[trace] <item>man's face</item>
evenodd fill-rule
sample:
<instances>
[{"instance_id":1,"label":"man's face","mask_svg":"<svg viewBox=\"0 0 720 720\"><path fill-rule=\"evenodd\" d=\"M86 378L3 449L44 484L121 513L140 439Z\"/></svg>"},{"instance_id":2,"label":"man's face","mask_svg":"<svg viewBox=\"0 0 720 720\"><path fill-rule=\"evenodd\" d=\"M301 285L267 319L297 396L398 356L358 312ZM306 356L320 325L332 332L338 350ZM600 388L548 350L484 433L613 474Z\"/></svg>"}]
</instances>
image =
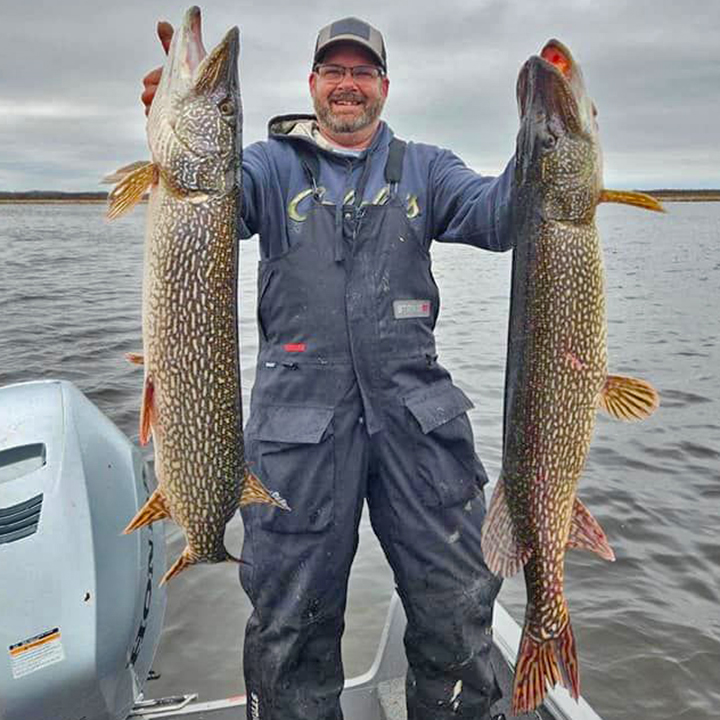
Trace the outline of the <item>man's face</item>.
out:
<instances>
[{"instance_id":1,"label":"man's face","mask_svg":"<svg viewBox=\"0 0 720 720\"><path fill-rule=\"evenodd\" d=\"M316 114L320 123L335 133L353 133L370 126L377 121L380 116L388 92L389 82L385 76L369 82L356 82L348 71L340 82L332 83L320 77L314 71L309 78L310 90ZM322 64L333 64L348 67L377 64L372 55L359 46L349 43L338 45L329 49L323 58Z\"/></svg>"}]
</instances>

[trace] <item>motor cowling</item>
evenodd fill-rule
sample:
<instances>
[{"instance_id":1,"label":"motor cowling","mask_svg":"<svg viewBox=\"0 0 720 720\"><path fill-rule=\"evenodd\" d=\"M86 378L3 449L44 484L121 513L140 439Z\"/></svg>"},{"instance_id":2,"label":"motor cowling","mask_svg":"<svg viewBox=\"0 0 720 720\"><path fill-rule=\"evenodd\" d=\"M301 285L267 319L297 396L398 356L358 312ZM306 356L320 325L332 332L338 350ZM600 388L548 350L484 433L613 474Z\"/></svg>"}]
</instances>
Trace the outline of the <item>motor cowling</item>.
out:
<instances>
[{"instance_id":1,"label":"motor cowling","mask_svg":"<svg viewBox=\"0 0 720 720\"><path fill-rule=\"evenodd\" d=\"M126 717L143 690L158 643L164 616L166 593L158 584L165 571L165 537L161 522L126 536L121 531L154 489L140 452L116 426L69 381L42 381L0 387L0 675L0 720L115 720Z\"/></svg>"}]
</instances>

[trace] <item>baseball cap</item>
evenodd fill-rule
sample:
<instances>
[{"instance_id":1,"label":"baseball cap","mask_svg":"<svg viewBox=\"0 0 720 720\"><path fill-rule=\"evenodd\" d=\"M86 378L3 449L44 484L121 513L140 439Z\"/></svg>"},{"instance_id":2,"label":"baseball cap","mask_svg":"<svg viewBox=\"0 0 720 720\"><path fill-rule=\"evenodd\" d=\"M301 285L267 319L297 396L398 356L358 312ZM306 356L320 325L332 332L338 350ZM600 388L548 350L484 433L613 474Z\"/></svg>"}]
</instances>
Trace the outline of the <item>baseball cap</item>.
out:
<instances>
[{"instance_id":1,"label":"baseball cap","mask_svg":"<svg viewBox=\"0 0 720 720\"><path fill-rule=\"evenodd\" d=\"M384 41L381 33L376 29L364 21L354 17L348 17L332 23L324 27L319 32L316 41L313 64L318 63L326 50L331 46L339 42L352 42L362 46L374 55L382 69L387 71L387 61Z\"/></svg>"}]
</instances>

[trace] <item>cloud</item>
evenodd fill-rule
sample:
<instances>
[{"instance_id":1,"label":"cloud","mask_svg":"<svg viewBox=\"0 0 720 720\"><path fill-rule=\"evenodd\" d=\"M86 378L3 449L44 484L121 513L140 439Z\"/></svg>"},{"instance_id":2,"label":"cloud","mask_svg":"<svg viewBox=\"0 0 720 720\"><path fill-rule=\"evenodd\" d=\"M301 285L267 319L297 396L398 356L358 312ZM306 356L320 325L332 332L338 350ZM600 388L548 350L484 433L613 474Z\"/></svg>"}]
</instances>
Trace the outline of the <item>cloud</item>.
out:
<instances>
[{"instance_id":1,"label":"cloud","mask_svg":"<svg viewBox=\"0 0 720 720\"><path fill-rule=\"evenodd\" d=\"M386 117L399 136L451 147L470 165L486 173L499 172L513 151L517 122L515 83L520 65L552 36L568 44L580 62L598 108L609 176L616 185L632 186L641 179L655 185L719 185L720 149L713 126L720 112L720 61L716 30L720 25L720 4L707 0L685 5L667 0L624 2L485 0L455 0L388 3L384 0L368 0L362 6L362 16L380 28L387 40L391 85ZM142 75L162 62L162 51L153 31L158 18L178 24L184 7L168 0L150 3L134 0L119 3L73 0L61 5L41 0L4 6L0 37L5 63L0 99L0 189L95 189L97 176L118 165L147 156L142 109L139 102ZM204 8L204 36L209 46L236 23L241 31L241 69L246 143L263 138L271 115L310 110L307 81L316 31L340 16L358 13L358 5L340 0L321 0L306 7L297 21L297 3L279 0L253 4L219 0Z\"/></svg>"},{"instance_id":2,"label":"cloud","mask_svg":"<svg viewBox=\"0 0 720 720\"><path fill-rule=\"evenodd\" d=\"M38 119L42 118L52 120L56 119L69 120L104 117L109 117L108 109L97 105L85 105L63 101L43 100L39 99L35 101L4 102L0 100L0 123L7 125L18 125L30 119Z\"/></svg>"}]
</instances>

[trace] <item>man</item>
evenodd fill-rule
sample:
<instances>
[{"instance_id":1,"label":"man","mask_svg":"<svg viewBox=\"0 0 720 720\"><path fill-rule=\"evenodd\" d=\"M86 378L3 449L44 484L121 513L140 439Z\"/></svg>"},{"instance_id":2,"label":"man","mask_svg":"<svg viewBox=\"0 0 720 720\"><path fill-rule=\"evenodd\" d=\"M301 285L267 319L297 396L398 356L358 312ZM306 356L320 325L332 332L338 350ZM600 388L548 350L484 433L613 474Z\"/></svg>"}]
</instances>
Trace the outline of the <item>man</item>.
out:
<instances>
[{"instance_id":1,"label":"man","mask_svg":"<svg viewBox=\"0 0 720 720\"><path fill-rule=\"evenodd\" d=\"M378 30L354 17L325 26L318 35L309 82L316 116L284 116L270 121L269 139L244 149L242 236L260 235L258 321L260 340L257 375L245 437L247 459L265 484L285 497L293 512L255 505L243 510L245 537L241 581L255 608L246 630L244 664L250 716L268 720L336 720L342 717L338 699L343 683L340 649L348 577L358 540L358 526L364 501L368 502L371 522L391 566L409 620L405 641L408 658L407 699L409 720L486 719L500 693L489 660L492 606L500 585L483 564L479 534L485 511L482 487L488 479L475 451L467 410L473 405L438 362L433 332L440 305L428 251L432 240L463 243L494 251L509 250L508 203L512 166L496 179L478 176L446 149L398 140L380 117L389 87L385 44ZM157 70L145 77L144 103L150 105L159 77ZM162 22L157 30L167 50L173 28Z\"/></svg>"}]
</instances>

